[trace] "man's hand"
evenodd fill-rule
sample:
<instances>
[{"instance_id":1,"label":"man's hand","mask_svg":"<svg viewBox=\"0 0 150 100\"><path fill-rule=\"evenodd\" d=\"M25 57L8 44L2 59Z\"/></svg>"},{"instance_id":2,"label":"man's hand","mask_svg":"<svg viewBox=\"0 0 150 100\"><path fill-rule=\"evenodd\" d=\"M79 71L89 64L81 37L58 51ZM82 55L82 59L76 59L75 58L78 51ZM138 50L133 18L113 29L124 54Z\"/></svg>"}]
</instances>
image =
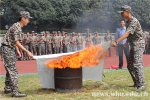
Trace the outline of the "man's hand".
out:
<instances>
[{"instance_id":1,"label":"man's hand","mask_svg":"<svg viewBox=\"0 0 150 100\"><path fill-rule=\"evenodd\" d=\"M111 45L114 47L117 47L117 43L115 42L114 41Z\"/></svg>"},{"instance_id":2,"label":"man's hand","mask_svg":"<svg viewBox=\"0 0 150 100\"><path fill-rule=\"evenodd\" d=\"M26 52L29 57L33 58L33 54L30 52L28 51Z\"/></svg>"},{"instance_id":3,"label":"man's hand","mask_svg":"<svg viewBox=\"0 0 150 100\"><path fill-rule=\"evenodd\" d=\"M21 58L21 54L18 50L17 54L18 58Z\"/></svg>"}]
</instances>

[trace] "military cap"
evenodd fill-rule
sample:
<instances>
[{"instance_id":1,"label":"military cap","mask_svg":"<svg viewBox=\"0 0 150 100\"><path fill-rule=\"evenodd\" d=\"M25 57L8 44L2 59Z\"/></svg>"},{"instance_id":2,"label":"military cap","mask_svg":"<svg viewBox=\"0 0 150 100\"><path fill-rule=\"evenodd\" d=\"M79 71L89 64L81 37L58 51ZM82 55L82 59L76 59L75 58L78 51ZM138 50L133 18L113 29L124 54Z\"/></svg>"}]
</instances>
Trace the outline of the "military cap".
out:
<instances>
[{"instance_id":1,"label":"military cap","mask_svg":"<svg viewBox=\"0 0 150 100\"><path fill-rule=\"evenodd\" d=\"M31 17L29 12L25 11L21 11L20 13L20 17L29 18L34 18L32 17Z\"/></svg>"},{"instance_id":2,"label":"military cap","mask_svg":"<svg viewBox=\"0 0 150 100\"><path fill-rule=\"evenodd\" d=\"M43 32L44 35L45 33L45 31L41 31Z\"/></svg>"},{"instance_id":3,"label":"military cap","mask_svg":"<svg viewBox=\"0 0 150 100\"><path fill-rule=\"evenodd\" d=\"M48 31L46 31L46 33L51 33Z\"/></svg>"},{"instance_id":4,"label":"military cap","mask_svg":"<svg viewBox=\"0 0 150 100\"><path fill-rule=\"evenodd\" d=\"M122 6L120 11L117 12L121 13L127 11L127 12L131 12L131 7L127 5L123 5L125 6Z\"/></svg>"}]
</instances>

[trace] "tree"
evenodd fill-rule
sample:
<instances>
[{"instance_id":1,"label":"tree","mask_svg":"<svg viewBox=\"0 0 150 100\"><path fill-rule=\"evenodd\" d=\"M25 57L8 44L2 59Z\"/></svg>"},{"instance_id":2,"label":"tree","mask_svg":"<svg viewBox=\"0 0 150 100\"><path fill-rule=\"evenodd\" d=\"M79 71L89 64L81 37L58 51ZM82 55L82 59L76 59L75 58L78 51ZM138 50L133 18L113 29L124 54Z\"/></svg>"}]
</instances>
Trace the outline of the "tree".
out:
<instances>
[{"instance_id":1,"label":"tree","mask_svg":"<svg viewBox=\"0 0 150 100\"><path fill-rule=\"evenodd\" d=\"M19 12L22 11L29 11L31 15L32 16L34 17L33 21L30 22L35 25L37 24L41 24L45 22L50 22L55 16L55 11L52 6L51 4L52 3L47 0L42 0L44 1L40 0L14 0L16 1L12 0L3 0L5 5L6 5L5 9L6 11L4 15L4 17L6 20L10 20L8 21L12 23L15 22L19 17Z\"/></svg>"},{"instance_id":2,"label":"tree","mask_svg":"<svg viewBox=\"0 0 150 100\"><path fill-rule=\"evenodd\" d=\"M85 29L86 28L90 28L96 30L110 30L115 31L118 26L119 28L120 24L120 20L122 19L120 15L117 11L120 10L121 6L126 4L127 5L131 6L132 10L132 14L141 22L142 26L146 27L150 26L150 0L145 0L147 1L141 0L42 0L1 0L0 3L1 4L0 11L4 10L2 11L5 13L0 15L1 18L5 19L5 22L15 23L18 19L18 13L23 10L29 11L34 18L29 26L40 25L45 27L50 25L53 26L57 25L60 31L63 27L70 28L76 28L79 30Z\"/></svg>"}]
</instances>

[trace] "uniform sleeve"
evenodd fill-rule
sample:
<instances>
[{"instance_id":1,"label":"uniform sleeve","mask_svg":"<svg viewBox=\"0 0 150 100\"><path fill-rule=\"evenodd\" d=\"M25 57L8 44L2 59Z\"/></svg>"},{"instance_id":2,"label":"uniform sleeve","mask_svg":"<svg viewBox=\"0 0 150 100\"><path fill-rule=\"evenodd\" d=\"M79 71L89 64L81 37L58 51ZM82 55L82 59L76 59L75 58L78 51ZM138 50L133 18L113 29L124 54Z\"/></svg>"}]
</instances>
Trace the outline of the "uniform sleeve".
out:
<instances>
[{"instance_id":1,"label":"uniform sleeve","mask_svg":"<svg viewBox=\"0 0 150 100\"><path fill-rule=\"evenodd\" d=\"M10 31L13 35L14 39L14 41L18 41L21 40L20 35L21 35L21 31L18 30L17 27L16 28L15 26L11 28Z\"/></svg>"},{"instance_id":2,"label":"uniform sleeve","mask_svg":"<svg viewBox=\"0 0 150 100\"><path fill-rule=\"evenodd\" d=\"M126 31L127 32L131 33L129 34L134 34L135 31L137 27L137 22L138 21L134 20L130 22L128 27Z\"/></svg>"}]
</instances>

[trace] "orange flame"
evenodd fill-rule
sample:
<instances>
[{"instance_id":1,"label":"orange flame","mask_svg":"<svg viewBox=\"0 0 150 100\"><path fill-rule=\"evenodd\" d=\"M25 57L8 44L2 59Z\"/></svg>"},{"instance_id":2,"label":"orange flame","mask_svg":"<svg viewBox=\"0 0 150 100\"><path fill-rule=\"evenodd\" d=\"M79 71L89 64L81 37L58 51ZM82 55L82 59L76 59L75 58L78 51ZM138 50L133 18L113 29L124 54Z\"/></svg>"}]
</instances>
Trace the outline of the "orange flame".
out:
<instances>
[{"instance_id":1,"label":"orange flame","mask_svg":"<svg viewBox=\"0 0 150 100\"><path fill-rule=\"evenodd\" d=\"M68 67L71 68L78 68L86 66L92 67L98 65L101 60L105 57L105 52L103 48L97 45L95 46L90 46L79 52L69 55L66 56L62 56L60 59L49 61L46 63L46 66L50 68L60 68L60 69Z\"/></svg>"}]
</instances>

